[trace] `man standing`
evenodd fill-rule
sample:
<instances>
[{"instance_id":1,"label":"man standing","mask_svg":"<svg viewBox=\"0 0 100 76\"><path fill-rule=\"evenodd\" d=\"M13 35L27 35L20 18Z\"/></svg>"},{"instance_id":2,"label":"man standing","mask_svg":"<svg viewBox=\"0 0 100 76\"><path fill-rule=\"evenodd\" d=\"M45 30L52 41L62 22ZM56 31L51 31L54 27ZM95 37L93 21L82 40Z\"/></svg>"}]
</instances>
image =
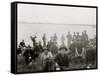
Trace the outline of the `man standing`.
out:
<instances>
[{"instance_id":1,"label":"man standing","mask_svg":"<svg viewBox=\"0 0 100 76\"><path fill-rule=\"evenodd\" d=\"M36 34L33 38L32 36L30 37L33 43L33 47L35 47L36 41L36 37L37 39Z\"/></svg>"},{"instance_id":2,"label":"man standing","mask_svg":"<svg viewBox=\"0 0 100 76\"><path fill-rule=\"evenodd\" d=\"M68 32L67 39L67 45L69 49L72 39L72 36L70 32Z\"/></svg>"},{"instance_id":3,"label":"man standing","mask_svg":"<svg viewBox=\"0 0 100 76\"><path fill-rule=\"evenodd\" d=\"M79 43L81 39L80 33L78 31L76 37L76 42Z\"/></svg>"},{"instance_id":4,"label":"man standing","mask_svg":"<svg viewBox=\"0 0 100 76\"><path fill-rule=\"evenodd\" d=\"M53 40L54 44L57 44L57 36L55 32L54 34L54 42Z\"/></svg>"},{"instance_id":5,"label":"man standing","mask_svg":"<svg viewBox=\"0 0 100 76\"><path fill-rule=\"evenodd\" d=\"M42 53L43 52L43 48L41 42L39 40L39 52Z\"/></svg>"},{"instance_id":6,"label":"man standing","mask_svg":"<svg viewBox=\"0 0 100 76\"><path fill-rule=\"evenodd\" d=\"M63 34L61 37L61 47L64 46L65 46L65 38Z\"/></svg>"},{"instance_id":7,"label":"man standing","mask_svg":"<svg viewBox=\"0 0 100 76\"><path fill-rule=\"evenodd\" d=\"M86 48L88 45L88 35L86 30L85 30L83 35L84 39L84 47Z\"/></svg>"},{"instance_id":8,"label":"man standing","mask_svg":"<svg viewBox=\"0 0 100 76\"><path fill-rule=\"evenodd\" d=\"M44 32L43 36L42 41L43 39L43 46L46 47L46 34Z\"/></svg>"},{"instance_id":9,"label":"man standing","mask_svg":"<svg viewBox=\"0 0 100 76\"><path fill-rule=\"evenodd\" d=\"M76 43L76 33L74 31L73 35L73 38L72 39L73 43Z\"/></svg>"}]
</instances>

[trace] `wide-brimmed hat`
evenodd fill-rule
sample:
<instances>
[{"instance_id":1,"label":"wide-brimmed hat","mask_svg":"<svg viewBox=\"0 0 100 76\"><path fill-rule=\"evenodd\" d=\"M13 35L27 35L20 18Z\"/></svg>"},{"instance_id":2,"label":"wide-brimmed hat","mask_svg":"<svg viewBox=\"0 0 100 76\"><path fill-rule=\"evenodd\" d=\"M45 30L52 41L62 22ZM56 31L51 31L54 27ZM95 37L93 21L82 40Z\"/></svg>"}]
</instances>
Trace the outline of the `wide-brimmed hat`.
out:
<instances>
[{"instance_id":1,"label":"wide-brimmed hat","mask_svg":"<svg viewBox=\"0 0 100 76\"><path fill-rule=\"evenodd\" d=\"M65 51L69 50L64 46L63 46L59 48L60 52L62 49L65 49Z\"/></svg>"}]
</instances>

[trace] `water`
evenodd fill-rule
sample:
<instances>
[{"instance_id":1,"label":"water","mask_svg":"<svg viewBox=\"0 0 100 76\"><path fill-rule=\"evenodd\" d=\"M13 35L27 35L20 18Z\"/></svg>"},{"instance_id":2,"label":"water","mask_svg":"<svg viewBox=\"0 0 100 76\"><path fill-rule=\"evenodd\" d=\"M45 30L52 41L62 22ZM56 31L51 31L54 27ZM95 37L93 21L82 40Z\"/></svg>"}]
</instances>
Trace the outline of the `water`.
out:
<instances>
[{"instance_id":1,"label":"water","mask_svg":"<svg viewBox=\"0 0 100 76\"><path fill-rule=\"evenodd\" d=\"M61 43L61 39L62 33L65 37L65 43L67 47L67 37L66 36L69 31L70 31L72 35L74 31L75 32L80 32L80 35L82 31L87 30L87 32L89 36L89 38L93 38L96 34L96 25L94 25L94 27L91 25L83 25L79 24L81 25L77 24L78 25L71 24L73 25L69 24L65 25L66 24L42 24L38 23L40 24L36 23L35 24L31 23L33 24L29 23L18 23L18 45L21 40L22 42L22 38L23 40L24 38L26 45L31 45L32 47L32 42L30 38L30 36L34 36L36 33L37 37L37 39L36 39L38 43L38 41L42 41L43 34L46 33L46 37L47 41L49 41L51 36L53 36L55 32L56 33L58 38L57 42L58 40L58 45L62 44Z\"/></svg>"}]
</instances>

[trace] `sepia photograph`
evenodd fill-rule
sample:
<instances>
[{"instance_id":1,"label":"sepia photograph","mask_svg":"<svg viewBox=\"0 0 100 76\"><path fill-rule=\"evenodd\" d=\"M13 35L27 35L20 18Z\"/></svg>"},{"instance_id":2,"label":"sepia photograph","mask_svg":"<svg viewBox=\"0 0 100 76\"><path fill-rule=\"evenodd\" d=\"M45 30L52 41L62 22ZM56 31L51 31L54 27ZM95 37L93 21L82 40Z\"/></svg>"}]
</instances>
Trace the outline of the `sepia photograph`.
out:
<instances>
[{"instance_id":1,"label":"sepia photograph","mask_svg":"<svg viewBox=\"0 0 100 76\"><path fill-rule=\"evenodd\" d=\"M17 41L16 60L17 60L16 63L17 72L20 73L31 72L35 73L36 72L51 72L62 71L79 70L96 69L97 67L97 20L97 8L95 7L89 6L91 7L85 6L80 6L68 5L64 6L51 4L38 4L18 3L17 6Z\"/></svg>"}]
</instances>

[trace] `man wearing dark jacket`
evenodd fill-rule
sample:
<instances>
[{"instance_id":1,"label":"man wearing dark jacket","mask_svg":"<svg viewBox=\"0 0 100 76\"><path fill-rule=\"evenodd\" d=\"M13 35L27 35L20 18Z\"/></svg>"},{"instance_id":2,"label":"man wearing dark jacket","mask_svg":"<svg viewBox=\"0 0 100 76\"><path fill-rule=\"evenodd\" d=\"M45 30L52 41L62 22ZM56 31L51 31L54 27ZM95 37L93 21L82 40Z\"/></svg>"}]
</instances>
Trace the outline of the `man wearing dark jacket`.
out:
<instances>
[{"instance_id":1,"label":"man wearing dark jacket","mask_svg":"<svg viewBox=\"0 0 100 76\"><path fill-rule=\"evenodd\" d=\"M69 66L69 60L68 55L68 51L66 47L62 47L59 49L60 51L56 57L55 60L58 64L60 68L60 70L66 70Z\"/></svg>"},{"instance_id":2,"label":"man wearing dark jacket","mask_svg":"<svg viewBox=\"0 0 100 76\"><path fill-rule=\"evenodd\" d=\"M19 47L25 47L25 43L23 39L19 44Z\"/></svg>"}]
</instances>

